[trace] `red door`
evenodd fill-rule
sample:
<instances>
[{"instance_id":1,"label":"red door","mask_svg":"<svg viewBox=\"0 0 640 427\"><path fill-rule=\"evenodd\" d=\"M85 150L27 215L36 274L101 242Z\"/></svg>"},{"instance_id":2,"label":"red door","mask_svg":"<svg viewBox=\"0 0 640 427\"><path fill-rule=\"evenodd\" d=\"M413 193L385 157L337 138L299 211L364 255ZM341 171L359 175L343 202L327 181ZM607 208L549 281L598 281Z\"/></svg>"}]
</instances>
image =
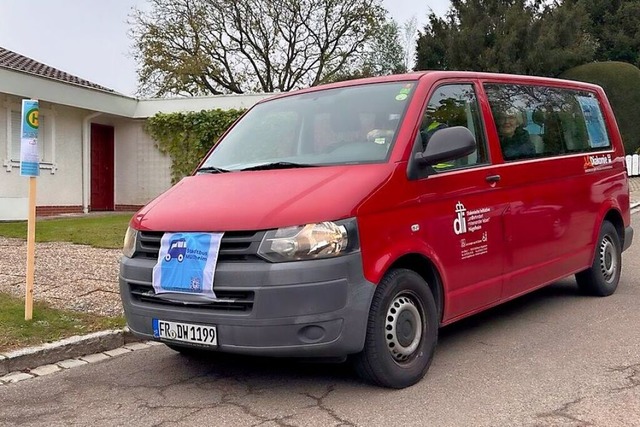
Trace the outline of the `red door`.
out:
<instances>
[{"instance_id":1,"label":"red door","mask_svg":"<svg viewBox=\"0 0 640 427\"><path fill-rule=\"evenodd\" d=\"M91 211L109 211L114 210L114 127L97 124L91 124Z\"/></svg>"}]
</instances>

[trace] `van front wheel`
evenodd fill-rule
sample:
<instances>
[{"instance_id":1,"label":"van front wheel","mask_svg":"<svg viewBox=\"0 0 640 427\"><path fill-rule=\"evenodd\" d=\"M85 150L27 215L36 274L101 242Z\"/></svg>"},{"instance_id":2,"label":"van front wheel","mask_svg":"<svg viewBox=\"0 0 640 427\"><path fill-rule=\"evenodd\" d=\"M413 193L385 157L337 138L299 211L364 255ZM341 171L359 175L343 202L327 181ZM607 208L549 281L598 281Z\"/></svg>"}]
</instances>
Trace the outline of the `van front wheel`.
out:
<instances>
[{"instance_id":1,"label":"van front wheel","mask_svg":"<svg viewBox=\"0 0 640 427\"><path fill-rule=\"evenodd\" d=\"M424 377L431 363L437 341L438 325L437 311L433 296L427 284L421 276L409 269L393 269L385 275L375 291L370 311L364 349L355 359L355 367L361 377L378 385L393 388L404 388L414 384Z\"/></svg>"},{"instance_id":2,"label":"van front wheel","mask_svg":"<svg viewBox=\"0 0 640 427\"><path fill-rule=\"evenodd\" d=\"M622 263L620 238L615 227L609 221L604 221L601 228L596 247L596 251L592 267L576 274L576 280L580 289L584 292L590 295L601 296L608 296L614 293L618 285Z\"/></svg>"}]
</instances>

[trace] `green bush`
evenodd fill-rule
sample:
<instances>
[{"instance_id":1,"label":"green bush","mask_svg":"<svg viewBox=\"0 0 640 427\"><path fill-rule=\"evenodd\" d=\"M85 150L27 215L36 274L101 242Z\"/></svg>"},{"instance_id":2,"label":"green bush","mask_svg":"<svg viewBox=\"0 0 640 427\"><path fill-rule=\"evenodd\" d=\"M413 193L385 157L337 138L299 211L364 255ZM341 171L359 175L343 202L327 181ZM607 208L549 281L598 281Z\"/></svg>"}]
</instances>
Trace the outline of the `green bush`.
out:
<instances>
[{"instance_id":1,"label":"green bush","mask_svg":"<svg viewBox=\"0 0 640 427\"><path fill-rule=\"evenodd\" d=\"M178 182L181 178L190 174L205 155L217 142L221 135L243 114L245 110L217 110L203 110L199 112L175 113L159 113L148 119L145 125L145 131L156 141L156 145L161 152L169 155L172 159L171 172L172 184Z\"/></svg>"},{"instance_id":2,"label":"green bush","mask_svg":"<svg viewBox=\"0 0 640 427\"><path fill-rule=\"evenodd\" d=\"M615 114L625 147L626 153L633 153L640 148L640 136L637 115L637 110L640 103L640 69L630 64L622 62L601 62L582 65L571 69L562 74L561 78L599 84L606 92Z\"/></svg>"}]
</instances>

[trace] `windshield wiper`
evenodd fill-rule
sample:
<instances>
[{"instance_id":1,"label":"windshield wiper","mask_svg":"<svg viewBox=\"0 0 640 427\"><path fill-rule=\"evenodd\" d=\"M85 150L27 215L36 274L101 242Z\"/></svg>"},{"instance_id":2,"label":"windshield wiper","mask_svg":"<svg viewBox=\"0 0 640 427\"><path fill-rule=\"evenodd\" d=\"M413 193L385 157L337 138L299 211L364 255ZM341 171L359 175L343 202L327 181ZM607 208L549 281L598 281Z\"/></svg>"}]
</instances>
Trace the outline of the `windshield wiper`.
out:
<instances>
[{"instance_id":1,"label":"windshield wiper","mask_svg":"<svg viewBox=\"0 0 640 427\"><path fill-rule=\"evenodd\" d=\"M275 162L271 163L267 163L249 167L240 170L243 170L241 171L260 170L280 169L293 168L316 167L316 165L296 163L290 162Z\"/></svg>"},{"instance_id":2,"label":"windshield wiper","mask_svg":"<svg viewBox=\"0 0 640 427\"><path fill-rule=\"evenodd\" d=\"M203 167L196 170L196 172L216 173L222 173L231 172L228 170L224 169L213 166L209 166L207 167Z\"/></svg>"}]
</instances>

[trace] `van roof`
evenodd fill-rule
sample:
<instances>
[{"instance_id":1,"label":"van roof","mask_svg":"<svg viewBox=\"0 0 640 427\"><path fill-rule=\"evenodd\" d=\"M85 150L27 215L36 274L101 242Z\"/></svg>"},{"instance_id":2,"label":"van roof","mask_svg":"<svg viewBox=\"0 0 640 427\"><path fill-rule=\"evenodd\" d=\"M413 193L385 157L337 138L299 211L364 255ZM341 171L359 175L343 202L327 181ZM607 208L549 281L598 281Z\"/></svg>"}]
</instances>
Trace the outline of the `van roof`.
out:
<instances>
[{"instance_id":1,"label":"van roof","mask_svg":"<svg viewBox=\"0 0 640 427\"><path fill-rule=\"evenodd\" d=\"M325 84L308 88L292 91L276 95L260 101L258 103L298 94L308 93L330 89L376 83L411 81L417 81L424 78L428 78L436 80L451 78L485 80L487 81L521 83L522 84L541 84L579 88L594 90L602 90L601 86L589 83L546 77L513 74L467 71L458 71L424 70L400 74L363 78Z\"/></svg>"}]
</instances>

